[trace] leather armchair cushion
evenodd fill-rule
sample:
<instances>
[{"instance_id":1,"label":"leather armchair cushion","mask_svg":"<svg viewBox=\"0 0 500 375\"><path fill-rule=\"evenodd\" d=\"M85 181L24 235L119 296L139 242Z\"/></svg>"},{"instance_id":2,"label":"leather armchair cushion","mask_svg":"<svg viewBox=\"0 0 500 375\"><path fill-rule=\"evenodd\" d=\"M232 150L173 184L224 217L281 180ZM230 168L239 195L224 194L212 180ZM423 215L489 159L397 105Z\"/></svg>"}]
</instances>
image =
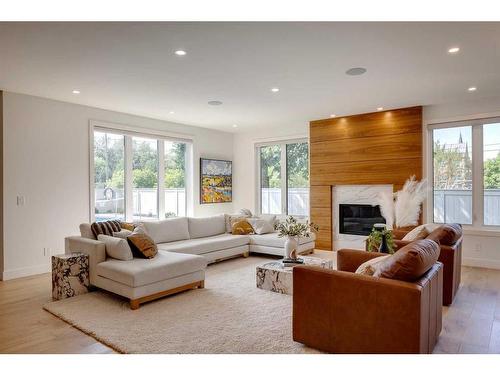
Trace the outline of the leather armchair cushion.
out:
<instances>
[{"instance_id":1,"label":"leather armchair cushion","mask_svg":"<svg viewBox=\"0 0 500 375\"><path fill-rule=\"evenodd\" d=\"M460 224L443 224L430 233L426 238L434 241L441 245L452 246L462 237L462 229Z\"/></svg>"},{"instance_id":2,"label":"leather armchair cushion","mask_svg":"<svg viewBox=\"0 0 500 375\"><path fill-rule=\"evenodd\" d=\"M421 277L437 262L440 252L439 245L434 241L427 239L422 239L410 243L402 248L393 255L389 257L379 265L373 276L411 282L415 281Z\"/></svg>"}]
</instances>

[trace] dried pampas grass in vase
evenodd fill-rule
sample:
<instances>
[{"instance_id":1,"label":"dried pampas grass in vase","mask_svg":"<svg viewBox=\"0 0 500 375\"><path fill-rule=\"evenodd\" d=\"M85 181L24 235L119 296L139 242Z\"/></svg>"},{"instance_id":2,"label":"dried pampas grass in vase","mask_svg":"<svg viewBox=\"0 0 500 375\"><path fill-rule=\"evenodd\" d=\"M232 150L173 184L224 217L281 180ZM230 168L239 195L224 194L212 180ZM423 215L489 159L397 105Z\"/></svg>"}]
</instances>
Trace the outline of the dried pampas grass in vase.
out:
<instances>
[{"instance_id":1,"label":"dried pampas grass in vase","mask_svg":"<svg viewBox=\"0 0 500 375\"><path fill-rule=\"evenodd\" d=\"M395 227L402 227L413 226L418 224L421 209L421 205L427 196L428 189L426 178L418 182L413 175L405 183L402 189L396 193L384 192L380 192L377 196L377 203L380 207L380 211L386 222L387 229L391 229Z\"/></svg>"},{"instance_id":2,"label":"dried pampas grass in vase","mask_svg":"<svg viewBox=\"0 0 500 375\"><path fill-rule=\"evenodd\" d=\"M421 205L426 198L428 189L426 178L418 182L413 175L411 178L406 181L402 189L395 194L396 196L394 206L394 213L395 223L397 227L404 227L417 225L418 223L421 210Z\"/></svg>"}]
</instances>

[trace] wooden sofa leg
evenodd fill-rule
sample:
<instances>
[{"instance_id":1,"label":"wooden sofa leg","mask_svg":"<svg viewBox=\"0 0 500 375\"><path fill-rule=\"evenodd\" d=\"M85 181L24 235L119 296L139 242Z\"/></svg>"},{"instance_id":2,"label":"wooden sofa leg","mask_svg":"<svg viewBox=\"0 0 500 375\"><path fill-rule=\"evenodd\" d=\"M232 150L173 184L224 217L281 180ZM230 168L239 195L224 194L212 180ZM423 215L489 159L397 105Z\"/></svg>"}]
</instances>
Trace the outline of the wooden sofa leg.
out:
<instances>
[{"instance_id":1,"label":"wooden sofa leg","mask_svg":"<svg viewBox=\"0 0 500 375\"><path fill-rule=\"evenodd\" d=\"M199 289L203 289L204 287L204 283L205 285L204 280L201 280L199 283L198 289L199 287Z\"/></svg>"},{"instance_id":2,"label":"wooden sofa leg","mask_svg":"<svg viewBox=\"0 0 500 375\"><path fill-rule=\"evenodd\" d=\"M132 300L131 298L130 303L130 308L131 310L135 310L139 309L140 305L139 300Z\"/></svg>"},{"instance_id":3,"label":"wooden sofa leg","mask_svg":"<svg viewBox=\"0 0 500 375\"><path fill-rule=\"evenodd\" d=\"M248 258L249 256L249 251L245 252L244 251L243 256L244 258Z\"/></svg>"}]
</instances>

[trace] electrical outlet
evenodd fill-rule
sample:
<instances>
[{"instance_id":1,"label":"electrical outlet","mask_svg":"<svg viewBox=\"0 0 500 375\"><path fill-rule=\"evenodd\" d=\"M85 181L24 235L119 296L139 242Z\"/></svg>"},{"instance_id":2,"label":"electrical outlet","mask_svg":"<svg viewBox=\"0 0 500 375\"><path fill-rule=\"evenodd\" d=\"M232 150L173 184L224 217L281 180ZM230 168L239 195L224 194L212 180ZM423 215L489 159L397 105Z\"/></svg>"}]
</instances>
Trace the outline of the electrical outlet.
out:
<instances>
[{"instance_id":1,"label":"electrical outlet","mask_svg":"<svg viewBox=\"0 0 500 375\"><path fill-rule=\"evenodd\" d=\"M25 202L25 197L20 195L21 196L17 196L17 205L20 206L24 206Z\"/></svg>"}]
</instances>

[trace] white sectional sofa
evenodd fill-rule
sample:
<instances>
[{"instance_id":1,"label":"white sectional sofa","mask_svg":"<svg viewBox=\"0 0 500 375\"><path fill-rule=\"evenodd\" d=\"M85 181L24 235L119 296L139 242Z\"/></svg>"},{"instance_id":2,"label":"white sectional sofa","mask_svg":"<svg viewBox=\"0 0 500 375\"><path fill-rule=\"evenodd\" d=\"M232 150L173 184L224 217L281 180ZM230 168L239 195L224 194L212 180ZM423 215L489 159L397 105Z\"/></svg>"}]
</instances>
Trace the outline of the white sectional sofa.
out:
<instances>
[{"instance_id":1,"label":"white sectional sofa","mask_svg":"<svg viewBox=\"0 0 500 375\"><path fill-rule=\"evenodd\" d=\"M83 252L89 255L90 265L90 284L128 298L132 309L138 308L141 303L184 290L204 287L205 271L207 264L235 256L248 256L250 252L282 256L285 238L279 238L276 232L258 235L234 235L226 232L226 222L224 214L205 218L190 218L184 217L155 221L146 221L142 223L147 233L157 245L159 254L152 259L117 260L107 256L105 244L95 239L90 229L90 224L84 223L80 225L81 236L74 236L65 238L66 252ZM299 241L299 253L310 252L314 247L314 235L310 238L304 238Z\"/></svg>"}]
</instances>

